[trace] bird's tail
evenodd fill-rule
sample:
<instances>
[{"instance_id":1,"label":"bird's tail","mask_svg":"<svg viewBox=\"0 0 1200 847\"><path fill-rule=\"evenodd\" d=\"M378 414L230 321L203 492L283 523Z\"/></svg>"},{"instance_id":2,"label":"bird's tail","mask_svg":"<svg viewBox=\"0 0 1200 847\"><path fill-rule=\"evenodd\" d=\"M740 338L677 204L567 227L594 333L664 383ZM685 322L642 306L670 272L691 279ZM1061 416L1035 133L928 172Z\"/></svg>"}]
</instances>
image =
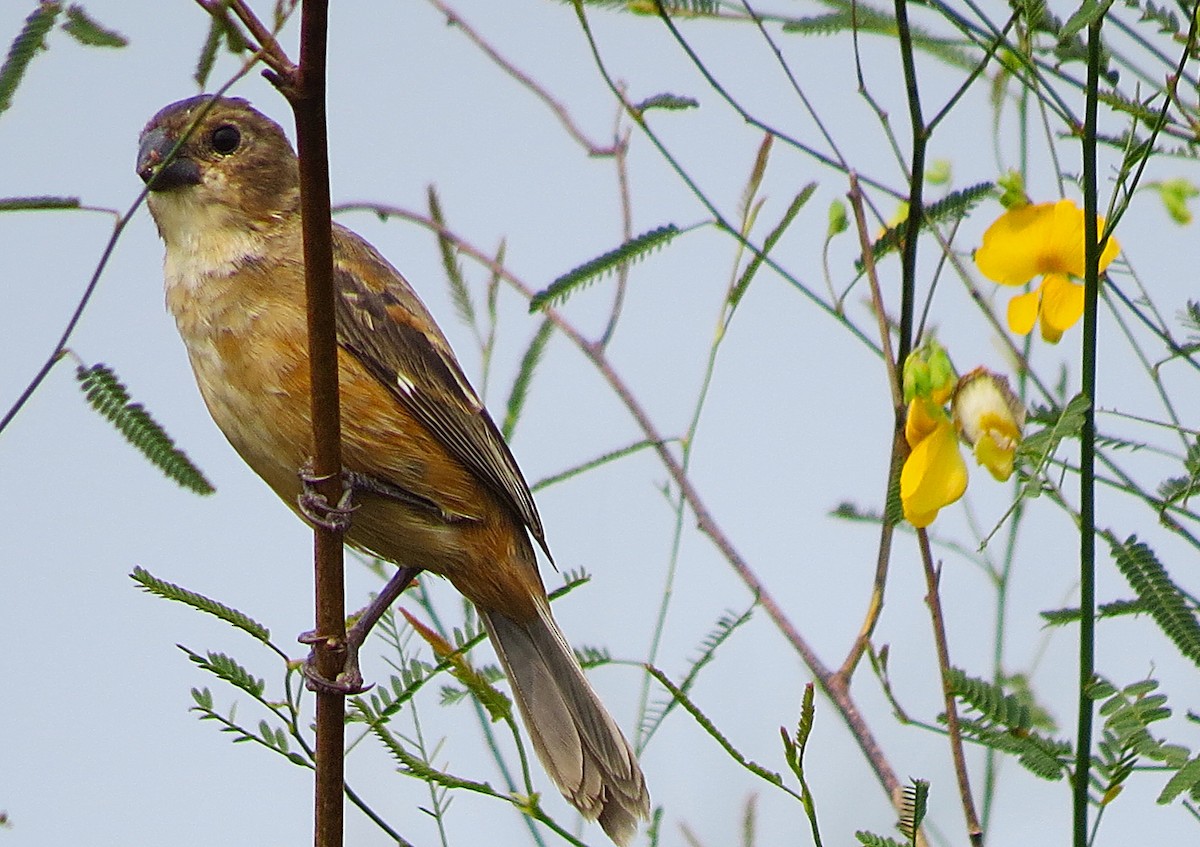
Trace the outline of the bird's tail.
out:
<instances>
[{"instance_id":1,"label":"bird's tail","mask_svg":"<svg viewBox=\"0 0 1200 847\"><path fill-rule=\"evenodd\" d=\"M626 845L636 831L638 820L649 816L649 795L633 750L585 678L573 652L550 615L547 607L536 617L520 624L495 611L483 611L483 620L512 687L513 693L540 761L566 799L588 819L597 819L608 836L618 845Z\"/></svg>"}]
</instances>

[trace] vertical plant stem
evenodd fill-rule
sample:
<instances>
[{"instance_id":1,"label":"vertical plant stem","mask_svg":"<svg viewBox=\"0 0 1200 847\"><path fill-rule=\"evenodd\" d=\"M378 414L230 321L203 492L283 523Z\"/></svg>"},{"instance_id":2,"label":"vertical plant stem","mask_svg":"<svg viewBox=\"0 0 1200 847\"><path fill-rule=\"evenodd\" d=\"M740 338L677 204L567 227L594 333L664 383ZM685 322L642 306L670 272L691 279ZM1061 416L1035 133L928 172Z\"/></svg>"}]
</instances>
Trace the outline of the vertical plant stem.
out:
<instances>
[{"instance_id":1,"label":"vertical plant stem","mask_svg":"<svg viewBox=\"0 0 1200 847\"><path fill-rule=\"evenodd\" d=\"M1077 847L1086 847L1088 840L1088 796L1093 707L1088 691L1094 673L1095 581L1095 429L1097 318L1100 250L1097 216L1097 178L1096 145L1098 87L1101 54L1100 32L1103 18L1099 18L1088 27L1088 62L1083 147L1085 294L1081 372L1083 393L1090 401L1085 413L1081 436L1080 461L1080 628L1076 758L1073 789L1073 844Z\"/></svg>"},{"instance_id":2,"label":"vertical plant stem","mask_svg":"<svg viewBox=\"0 0 1200 847\"><path fill-rule=\"evenodd\" d=\"M910 169L909 208L902 254L902 289L900 319L900 332L896 360L897 366L902 373L904 364L914 342L912 335L915 298L915 282L917 247L923 213L923 187L928 130L924 123L916 72L912 37L908 22L906 0L896 0L894 5L912 133L912 151Z\"/></svg>"},{"instance_id":3,"label":"vertical plant stem","mask_svg":"<svg viewBox=\"0 0 1200 847\"><path fill-rule=\"evenodd\" d=\"M283 89L293 107L300 163L304 258L306 277L313 434L313 473L319 478L318 491L331 504L342 498L340 422L325 99L328 0L305 0L302 6L299 67ZM322 691L316 694L316 768L314 794L314 844L318 847L340 847L343 839L344 746L344 694ZM324 638L315 645L317 670L325 679L336 679L345 656L345 618L342 533L316 525L315 530L315 631Z\"/></svg>"},{"instance_id":4,"label":"vertical plant stem","mask_svg":"<svg viewBox=\"0 0 1200 847\"><path fill-rule=\"evenodd\" d=\"M983 844L983 833L978 820L966 765L957 713L955 696L951 692L949 673L951 665L943 615L940 600L940 573L934 564L928 534L925 529L918 529L917 535L927 586L926 601L929 607L934 634L943 691L949 741L969 838L972 845L976 847Z\"/></svg>"}]
</instances>

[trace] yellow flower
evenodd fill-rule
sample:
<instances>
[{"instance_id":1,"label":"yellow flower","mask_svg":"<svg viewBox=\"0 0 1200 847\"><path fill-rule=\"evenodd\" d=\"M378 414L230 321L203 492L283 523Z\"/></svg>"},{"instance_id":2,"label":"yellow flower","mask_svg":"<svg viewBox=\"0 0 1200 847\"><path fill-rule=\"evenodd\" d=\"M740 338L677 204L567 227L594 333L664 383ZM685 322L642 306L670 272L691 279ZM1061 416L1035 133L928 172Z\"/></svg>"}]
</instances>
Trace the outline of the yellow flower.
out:
<instances>
[{"instance_id":1,"label":"yellow flower","mask_svg":"<svg viewBox=\"0 0 1200 847\"><path fill-rule=\"evenodd\" d=\"M1007 314L1009 329L1018 334L1028 334L1041 316L1041 337L1053 344L1083 315L1085 289L1071 278L1082 278L1084 271L1084 213L1072 201L1064 199L1057 202L1018 206L1006 211L984 233L982 245L976 250L975 261L981 272L990 279L1002 285L1019 286L1040 275L1043 279L1035 290L1016 296L1010 301ZM1100 257L1099 268L1102 273L1116 256L1120 248L1115 238L1110 236ZM1097 216L1099 230L1103 232L1104 220Z\"/></svg>"},{"instance_id":2,"label":"yellow flower","mask_svg":"<svg viewBox=\"0 0 1200 847\"><path fill-rule=\"evenodd\" d=\"M1009 387L1006 379L980 367L960 378L952 403L953 418L959 430L967 442L973 446L975 457L999 481L1006 481L1012 474L1016 448L1020 440L1025 417L1025 409Z\"/></svg>"},{"instance_id":3,"label":"yellow flower","mask_svg":"<svg viewBox=\"0 0 1200 847\"><path fill-rule=\"evenodd\" d=\"M958 435L952 422L941 405L928 398L914 397L909 404L905 436L912 450L902 470L900 484L900 495L905 518L917 528L925 527L932 523L941 508L958 500L964 492L967 484L967 469L958 448Z\"/></svg>"}]
</instances>

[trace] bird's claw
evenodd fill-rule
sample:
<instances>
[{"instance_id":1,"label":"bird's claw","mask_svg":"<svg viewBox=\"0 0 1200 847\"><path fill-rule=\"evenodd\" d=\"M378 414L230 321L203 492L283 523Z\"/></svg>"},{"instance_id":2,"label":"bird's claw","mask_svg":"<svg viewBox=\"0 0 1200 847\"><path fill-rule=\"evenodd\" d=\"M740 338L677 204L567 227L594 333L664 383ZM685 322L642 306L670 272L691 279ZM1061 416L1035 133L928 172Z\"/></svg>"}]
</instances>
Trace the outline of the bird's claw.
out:
<instances>
[{"instance_id":1,"label":"bird's claw","mask_svg":"<svg viewBox=\"0 0 1200 847\"><path fill-rule=\"evenodd\" d=\"M365 684L360 670L357 645L339 639L322 636L313 631L303 633L298 637L298 641L313 647L301 667L307 689L319 693L350 695L361 694L372 688L374 684ZM344 658L341 671L331 680L318 670L318 653L326 651L342 654Z\"/></svg>"},{"instance_id":2,"label":"bird's claw","mask_svg":"<svg viewBox=\"0 0 1200 847\"><path fill-rule=\"evenodd\" d=\"M327 498L316 490L316 485L329 479L330 475L318 475L314 471L310 460L300 469L299 474L302 485L302 491L297 500L299 511L310 523L334 532L344 533L350 528L353 512L357 508L353 503L353 487L343 474L343 493L335 506L330 505Z\"/></svg>"}]
</instances>

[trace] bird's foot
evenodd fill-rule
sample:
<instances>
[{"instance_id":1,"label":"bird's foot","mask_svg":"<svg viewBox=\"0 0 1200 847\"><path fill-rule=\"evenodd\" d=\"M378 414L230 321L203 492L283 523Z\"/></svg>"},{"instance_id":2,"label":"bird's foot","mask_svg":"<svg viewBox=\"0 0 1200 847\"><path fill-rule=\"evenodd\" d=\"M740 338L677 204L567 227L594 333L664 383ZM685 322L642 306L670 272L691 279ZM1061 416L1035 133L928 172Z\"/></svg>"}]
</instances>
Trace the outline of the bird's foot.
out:
<instances>
[{"instance_id":1,"label":"bird's foot","mask_svg":"<svg viewBox=\"0 0 1200 847\"><path fill-rule=\"evenodd\" d=\"M320 635L314 631L301 633L298 637L298 642L310 645L312 649L301 667L307 689L318 693L351 695L363 693L373 687L373 684L364 684L359 664L359 646L352 637L344 640ZM326 652L335 653L340 660L342 670L331 680L318 669L321 659L320 654Z\"/></svg>"},{"instance_id":2,"label":"bird's foot","mask_svg":"<svg viewBox=\"0 0 1200 847\"><path fill-rule=\"evenodd\" d=\"M353 486L346 473L342 474L343 492L336 505L330 505L327 498L316 490L316 485L331 478L329 475L318 475L314 471L310 460L300 469L299 474L302 485L302 491L297 500L300 512L310 523L334 532L345 533L350 527L353 513L356 507L353 503Z\"/></svg>"}]
</instances>

